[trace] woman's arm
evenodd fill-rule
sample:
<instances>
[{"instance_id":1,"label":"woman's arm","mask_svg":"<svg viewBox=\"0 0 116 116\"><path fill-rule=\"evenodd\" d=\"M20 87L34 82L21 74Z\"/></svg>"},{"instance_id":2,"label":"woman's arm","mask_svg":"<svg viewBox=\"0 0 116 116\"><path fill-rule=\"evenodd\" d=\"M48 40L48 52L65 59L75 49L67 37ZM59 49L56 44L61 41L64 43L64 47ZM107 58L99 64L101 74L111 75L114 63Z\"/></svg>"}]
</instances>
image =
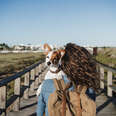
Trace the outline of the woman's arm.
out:
<instances>
[{"instance_id":1,"label":"woman's arm","mask_svg":"<svg viewBox=\"0 0 116 116\"><path fill-rule=\"evenodd\" d=\"M44 93L44 89L42 89L38 98L37 111L37 116L43 116L43 115L45 111L45 103L43 93Z\"/></svg>"}]
</instances>

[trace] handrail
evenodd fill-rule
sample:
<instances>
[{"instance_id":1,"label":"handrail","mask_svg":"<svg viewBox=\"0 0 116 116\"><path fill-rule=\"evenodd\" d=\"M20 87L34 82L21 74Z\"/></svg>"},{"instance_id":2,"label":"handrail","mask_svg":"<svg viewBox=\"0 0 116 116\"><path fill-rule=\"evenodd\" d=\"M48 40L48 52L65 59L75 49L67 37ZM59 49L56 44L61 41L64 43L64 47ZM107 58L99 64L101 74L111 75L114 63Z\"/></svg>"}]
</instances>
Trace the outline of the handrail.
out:
<instances>
[{"instance_id":1,"label":"handrail","mask_svg":"<svg viewBox=\"0 0 116 116\"><path fill-rule=\"evenodd\" d=\"M96 61L96 65L97 64L105 69L110 71L114 73L116 73L116 68L114 68L105 64L102 63L96 60L95 63Z\"/></svg>"},{"instance_id":2,"label":"handrail","mask_svg":"<svg viewBox=\"0 0 116 116\"><path fill-rule=\"evenodd\" d=\"M20 77L26 73L30 71L37 66L43 62L42 60L38 62L39 63L34 64L20 72L17 73L13 75L3 79L0 81L0 87L5 85L11 81L17 79L19 77Z\"/></svg>"},{"instance_id":3,"label":"handrail","mask_svg":"<svg viewBox=\"0 0 116 116\"><path fill-rule=\"evenodd\" d=\"M11 110L15 111L19 111L20 109L20 100L22 96L24 99L28 99L29 97L29 91L34 91L36 86L38 86L40 82L41 76L43 75L42 71L43 73L46 69L45 65L44 64L44 60L39 61L38 63L34 64L29 67L24 69L24 70L17 73L12 76L7 77L0 81L0 115L6 116L7 112L11 111ZM7 86L9 82L12 82L10 81L14 81L14 87L13 85L14 95L8 99L7 98L7 87L9 86ZM21 77L24 76L24 80L22 81L24 81L22 87L21 86ZM21 90L23 86L23 93L21 93ZM12 100L10 99L13 98ZM13 101L11 102L8 101Z\"/></svg>"},{"instance_id":4,"label":"handrail","mask_svg":"<svg viewBox=\"0 0 116 116\"><path fill-rule=\"evenodd\" d=\"M116 73L116 68L113 68L105 64L98 62L100 61L95 60L95 61L97 65L98 72L100 73L100 88L104 89L105 85L104 83L108 84L107 85L107 94L110 98L111 97L113 96L113 92L116 92L116 86L113 85L113 73ZM105 77L105 69L107 73L106 72L107 76L107 80L103 77Z\"/></svg>"}]
</instances>

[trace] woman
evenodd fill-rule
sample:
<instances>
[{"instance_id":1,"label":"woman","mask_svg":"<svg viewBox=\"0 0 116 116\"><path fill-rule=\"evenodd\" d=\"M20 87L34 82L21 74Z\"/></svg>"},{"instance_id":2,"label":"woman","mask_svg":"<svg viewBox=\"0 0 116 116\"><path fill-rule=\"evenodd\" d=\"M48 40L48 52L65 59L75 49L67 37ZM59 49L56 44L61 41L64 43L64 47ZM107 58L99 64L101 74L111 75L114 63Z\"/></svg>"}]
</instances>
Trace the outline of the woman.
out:
<instances>
[{"instance_id":1,"label":"woman","mask_svg":"<svg viewBox=\"0 0 116 116\"><path fill-rule=\"evenodd\" d=\"M63 77L64 82L67 83L70 81L77 85L80 84L88 87L86 94L92 99L95 100L95 93L92 89L97 90L98 86L97 84L97 87L95 87L98 82L98 75L96 71L95 64L92 60L92 58L88 51L84 48L81 47L70 43L66 45L65 50L65 54L62 59L60 68L64 71L67 76L68 77ZM45 116L49 116L48 111L48 99L49 95L55 91L55 88L54 83L52 79L48 79L50 80L45 80L43 83L42 89L39 97L38 98L37 115L38 116L43 116L43 115L45 111ZM71 89L73 89L72 87Z\"/></svg>"},{"instance_id":2,"label":"woman","mask_svg":"<svg viewBox=\"0 0 116 116\"><path fill-rule=\"evenodd\" d=\"M70 43L68 45L67 43L65 50L65 54L62 59L61 64L61 68L67 76L69 80L70 80L76 85L82 85L88 87L86 88L91 88L95 90L96 92L99 88L99 74L96 69L96 64L92 57L92 55L84 48L74 44Z\"/></svg>"}]
</instances>

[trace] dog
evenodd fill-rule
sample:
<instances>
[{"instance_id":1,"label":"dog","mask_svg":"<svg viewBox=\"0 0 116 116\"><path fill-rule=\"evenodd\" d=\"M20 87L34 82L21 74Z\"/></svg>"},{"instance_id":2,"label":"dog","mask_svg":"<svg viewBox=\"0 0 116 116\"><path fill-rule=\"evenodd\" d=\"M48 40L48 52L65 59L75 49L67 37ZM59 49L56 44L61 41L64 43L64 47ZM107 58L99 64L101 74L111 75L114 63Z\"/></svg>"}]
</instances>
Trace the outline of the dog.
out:
<instances>
[{"instance_id":1,"label":"dog","mask_svg":"<svg viewBox=\"0 0 116 116\"><path fill-rule=\"evenodd\" d=\"M46 58L45 62L48 67L49 70L48 71L45 76L44 80L48 79L52 79L56 78L57 79L61 79L65 76L67 75L61 70L58 70L61 68L59 68L61 64L61 60L64 54L65 54L65 50L64 49L52 50L52 49L48 44L44 44L44 47ZM36 95L39 96L39 95L41 91L42 84L41 83L37 91Z\"/></svg>"}]
</instances>

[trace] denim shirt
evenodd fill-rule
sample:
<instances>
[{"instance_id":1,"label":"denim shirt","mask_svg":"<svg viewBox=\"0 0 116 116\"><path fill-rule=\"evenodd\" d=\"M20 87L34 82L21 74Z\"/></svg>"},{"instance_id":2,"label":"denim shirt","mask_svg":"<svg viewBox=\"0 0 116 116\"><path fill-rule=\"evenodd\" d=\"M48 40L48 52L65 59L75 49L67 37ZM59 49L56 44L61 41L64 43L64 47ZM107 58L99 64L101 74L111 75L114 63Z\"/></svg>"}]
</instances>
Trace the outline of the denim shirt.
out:
<instances>
[{"instance_id":1,"label":"denim shirt","mask_svg":"<svg viewBox=\"0 0 116 116\"><path fill-rule=\"evenodd\" d=\"M44 111L45 112L45 116L49 116L48 111L48 99L49 95L55 91L55 88L54 83L52 79L46 79L48 80L44 80L43 83L42 88L40 94L38 98L37 111L37 116L43 116ZM95 100L95 98L96 96L94 91L90 88L86 91L86 93L91 99ZM67 83L70 81L66 78L64 78L64 82ZM74 88L70 88L70 90L72 89Z\"/></svg>"}]
</instances>

